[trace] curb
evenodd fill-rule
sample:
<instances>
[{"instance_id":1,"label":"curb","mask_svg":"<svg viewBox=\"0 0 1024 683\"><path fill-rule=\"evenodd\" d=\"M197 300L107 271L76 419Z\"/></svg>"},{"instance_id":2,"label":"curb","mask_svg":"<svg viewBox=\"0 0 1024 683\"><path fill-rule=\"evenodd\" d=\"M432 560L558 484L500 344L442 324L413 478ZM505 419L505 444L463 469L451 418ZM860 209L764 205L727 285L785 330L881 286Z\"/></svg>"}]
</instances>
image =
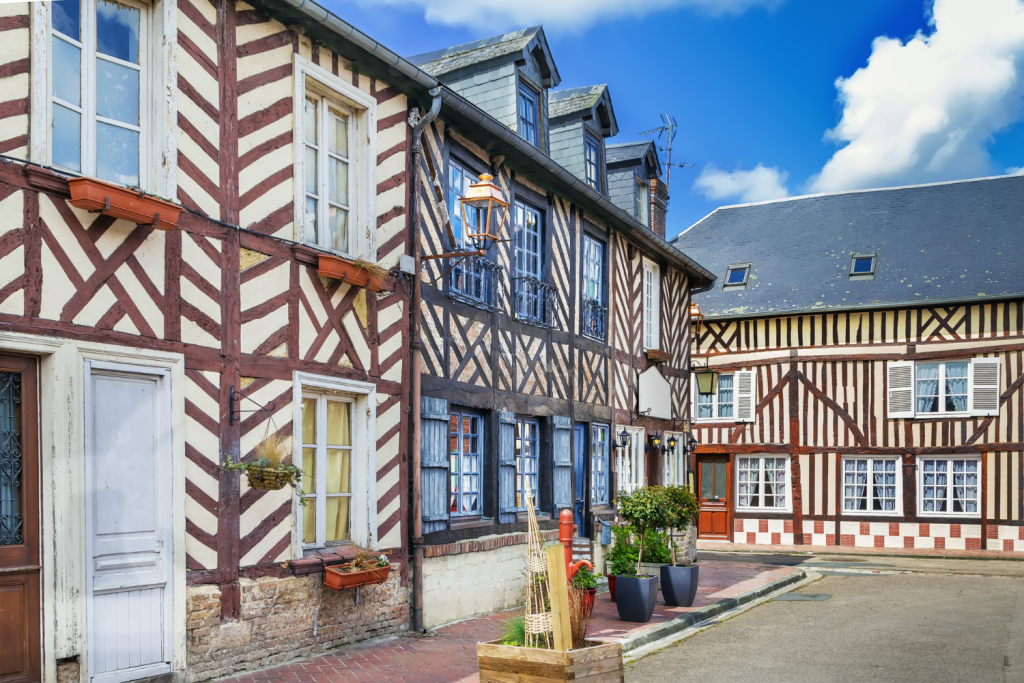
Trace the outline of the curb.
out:
<instances>
[{"instance_id":1,"label":"curb","mask_svg":"<svg viewBox=\"0 0 1024 683\"><path fill-rule=\"evenodd\" d=\"M623 654L660 640L691 627L699 625L722 613L729 611L737 607L754 601L792 584L799 582L806 577L806 572L798 568L793 574L732 598L725 599L665 622L657 626L619 640Z\"/></svg>"},{"instance_id":2,"label":"curb","mask_svg":"<svg viewBox=\"0 0 1024 683\"><path fill-rule=\"evenodd\" d=\"M698 548L697 552L705 552L723 554L746 555L758 555L821 556L844 556L868 558L903 558L945 560L1005 561L1024 562L1024 552L1013 551L1016 556L966 555L930 555L915 553L870 553L845 550L830 550L831 546L814 546L823 549L793 551L787 550L756 550L716 548ZM1007 552L1005 551L979 551L983 552Z\"/></svg>"}]
</instances>

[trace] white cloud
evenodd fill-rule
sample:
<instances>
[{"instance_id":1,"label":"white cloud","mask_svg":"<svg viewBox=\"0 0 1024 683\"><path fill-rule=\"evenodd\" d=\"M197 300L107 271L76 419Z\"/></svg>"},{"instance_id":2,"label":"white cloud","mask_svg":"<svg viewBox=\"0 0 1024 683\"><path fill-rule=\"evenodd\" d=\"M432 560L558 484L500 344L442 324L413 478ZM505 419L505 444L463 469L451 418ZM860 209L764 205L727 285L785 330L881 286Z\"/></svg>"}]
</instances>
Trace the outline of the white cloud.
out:
<instances>
[{"instance_id":1,"label":"white cloud","mask_svg":"<svg viewBox=\"0 0 1024 683\"><path fill-rule=\"evenodd\" d=\"M757 6L773 10L786 0L536 0L477 0L470 2L463 0L360 0L361 4L376 6L386 5L422 7L428 23L452 26L464 26L483 30L500 31L542 24L549 29L578 32L600 22L626 18L640 18L657 11L676 8L690 8L710 15L739 14Z\"/></svg>"},{"instance_id":2,"label":"white cloud","mask_svg":"<svg viewBox=\"0 0 1024 683\"><path fill-rule=\"evenodd\" d=\"M777 167L769 168L759 164L751 170L737 170L729 173L710 164L704 168L694 184L694 189L710 200L720 200L728 198L737 198L742 202L754 202L787 197L789 193L785 186L789 173L780 171Z\"/></svg>"},{"instance_id":3,"label":"white cloud","mask_svg":"<svg viewBox=\"0 0 1024 683\"><path fill-rule=\"evenodd\" d=\"M1006 169L1005 172L1006 175L1019 175L1024 174L1024 166L1019 167L1011 167Z\"/></svg>"},{"instance_id":4,"label":"white cloud","mask_svg":"<svg viewBox=\"0 0 1024 683\"><path fill-rule=\"evenodd\" d=\"M875 38L868 64L848 78L838 78L836 84L843 109L839 125L826 133L826 138L845 144L808 183L809 191L830 191L937 181L993 174L994 168L987 149L996 133L1020 119L1024 80L1019 76L1024 62L1024 0L935 0L931 15L931 34L919 33L906 43L887 37Z\"/></svg>"}]
</instances>

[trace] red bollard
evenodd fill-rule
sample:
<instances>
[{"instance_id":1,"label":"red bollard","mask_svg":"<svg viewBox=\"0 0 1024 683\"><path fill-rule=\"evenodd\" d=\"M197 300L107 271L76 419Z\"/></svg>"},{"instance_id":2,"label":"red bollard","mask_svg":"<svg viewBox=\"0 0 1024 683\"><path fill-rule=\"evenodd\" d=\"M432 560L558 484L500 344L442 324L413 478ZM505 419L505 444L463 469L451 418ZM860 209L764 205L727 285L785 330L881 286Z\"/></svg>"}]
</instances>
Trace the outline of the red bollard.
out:
<instances>
[{"instance_id":1,"label":"red bollard","mask_svg":"<svg viewBox=\"0 0 1024 683\"><path fill-rule=\"evenodd\" d=\"M581 560L574 564L572 563L573 541L575 526L573 512L569 509L564 509L560 512L559 519L559 542L564 546L564 554L566 566L566 573L567 579L571 580L580 567L585 565L593 572L593 565L589 561Z\"/></svg>"}]
</instances>

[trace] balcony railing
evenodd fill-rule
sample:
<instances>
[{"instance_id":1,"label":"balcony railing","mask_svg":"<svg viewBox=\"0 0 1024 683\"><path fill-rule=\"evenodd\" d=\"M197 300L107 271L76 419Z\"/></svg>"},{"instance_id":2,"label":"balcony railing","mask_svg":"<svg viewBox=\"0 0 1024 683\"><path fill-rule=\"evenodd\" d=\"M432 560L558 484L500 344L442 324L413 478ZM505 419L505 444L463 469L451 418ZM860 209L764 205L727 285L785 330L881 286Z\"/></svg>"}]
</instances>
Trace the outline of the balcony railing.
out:
<instances>
[{"instance_id":1,"label":"balcony railing","mask_svg":"<svg viewBox=\"0 0 1024 683\"><path fill-rule=\"evenodd\" d=\"M597 340L603 341L605 337L607 314L607 307L601 304L599 301L585 297L581 299L581 330L582 334Z\"/></svg>"},{"instance_id":2,"label":"balcony railing","mask_svg":"<svg viewBox=\"0 0 1024 683\"><path fill-rule=\"evenodd\" d=\"M497 287L502 278L504 267L478 256L471 256L460 259L451 270L448 293L451 298L457 299L478 307L493 309L498 307Z\"/></svg>"},{"instance_id":3,"label":"balcony railing","mask_svg":"<svg viewBox=\"0 0 1024 683\"><path fill-rule=\"evenodd\" d=\"M535 325L546 327L554 327L554 312L556 303L555 288L531 276L521 276L513 279L515 295L515 312L517 318Z\"/></svg>"}]
</instances>

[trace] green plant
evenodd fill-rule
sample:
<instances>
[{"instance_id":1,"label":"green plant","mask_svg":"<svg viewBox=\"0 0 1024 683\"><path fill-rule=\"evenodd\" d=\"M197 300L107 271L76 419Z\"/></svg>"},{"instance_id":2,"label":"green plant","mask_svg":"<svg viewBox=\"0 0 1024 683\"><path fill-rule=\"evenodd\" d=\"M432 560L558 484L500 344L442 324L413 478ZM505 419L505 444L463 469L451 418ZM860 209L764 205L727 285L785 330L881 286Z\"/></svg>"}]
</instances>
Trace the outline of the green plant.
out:
<instances>
[{"instance_id":1,"label":"green plant","mask_svg":"<svg viewBox=\"0 0 1024 683\"><path fill-rule=\"evenodd\" d=\"M521 615L515 615L509 617L503 625L503 632L498 644L503 645L524 647L526 644L526 632L525 617Z\"/></svg>"},{"instance_id":2,"label":"green plant","mask_svg":"<svg viewBox=\"0 0 1024 683\"><path fill-rule=\"evenodd\" d=\"M664 491L663 487L645 487L636 489L631 492L623 491L618 494L616 504L620 515L635 531L638 538L638 554L635 574L640 575L640 558L643 554L644 539L648 531L668 527L668 518L666 512Z\"/></svg>"},{"instance_id":3,"label":"green plant","mask_svg":"<svg viewBox=\"0 0 1024 683\"><path fill-rule=\"evenodd\" d=\"M608 554L607 558L610 564L610 575L615 576L631 573L635 567L638 557L638 549L631 537L630 530L624 527L614 526L611 528L614 539L612 547Z\"/></svg>"},{"instance_id":4,"label":"green plant","mask_svg":"<svg viewBox=\"0 0 1024 683\"><path fill-rule=\"evenodd\" d=\"M272 470L287 475L289 485L294 489L297 489L302 477L302 470L289 462L290 458L286 447L288 443L274 432L267 435L263 441L255 448L255 459L251 461L235 461L232 456L228 456L227 461L222 467L229 470L239 471L264 470ZM304 507L306 503L305 499L300 498L300 504Z\"/></svg>"},{"instance_id":5,"label":"green plant","mask_svg":"<svg viewBox=\"0 0 1024 683\"><path fill-rule=\"evenodd\" d=\"M671 562L673 551L669 544L669 538L668 534L651 530L646 533L644 537L642 563L665 564Z\"/></svg>"},{"instance_id":6,"label":"green plant","mask_svg":"<svg viewBox=\"0 0 1024 683\"><path fill-rule=\"evenodd\" d=\"M700 510L699 501L689 488L674 485L665 488L663 493L667 517L667 527L671 529L684 530L692 524L696 523ZM675 545L673 541L671 549L671 564L676 567ZM685 563L689 565L689 559Z\"/></svg>"},{"instance_id":7,"label":"green plant","mask_svg":"<svg viewBox=\"0 0 1024 683\"><path fill-rule=\"evenodd\" d=\"M571 581L571 586L577 589L586 590L595 589L597 585L596 575L585 565L582 565L573 577Z\"/></svg>"}]
</instances>

